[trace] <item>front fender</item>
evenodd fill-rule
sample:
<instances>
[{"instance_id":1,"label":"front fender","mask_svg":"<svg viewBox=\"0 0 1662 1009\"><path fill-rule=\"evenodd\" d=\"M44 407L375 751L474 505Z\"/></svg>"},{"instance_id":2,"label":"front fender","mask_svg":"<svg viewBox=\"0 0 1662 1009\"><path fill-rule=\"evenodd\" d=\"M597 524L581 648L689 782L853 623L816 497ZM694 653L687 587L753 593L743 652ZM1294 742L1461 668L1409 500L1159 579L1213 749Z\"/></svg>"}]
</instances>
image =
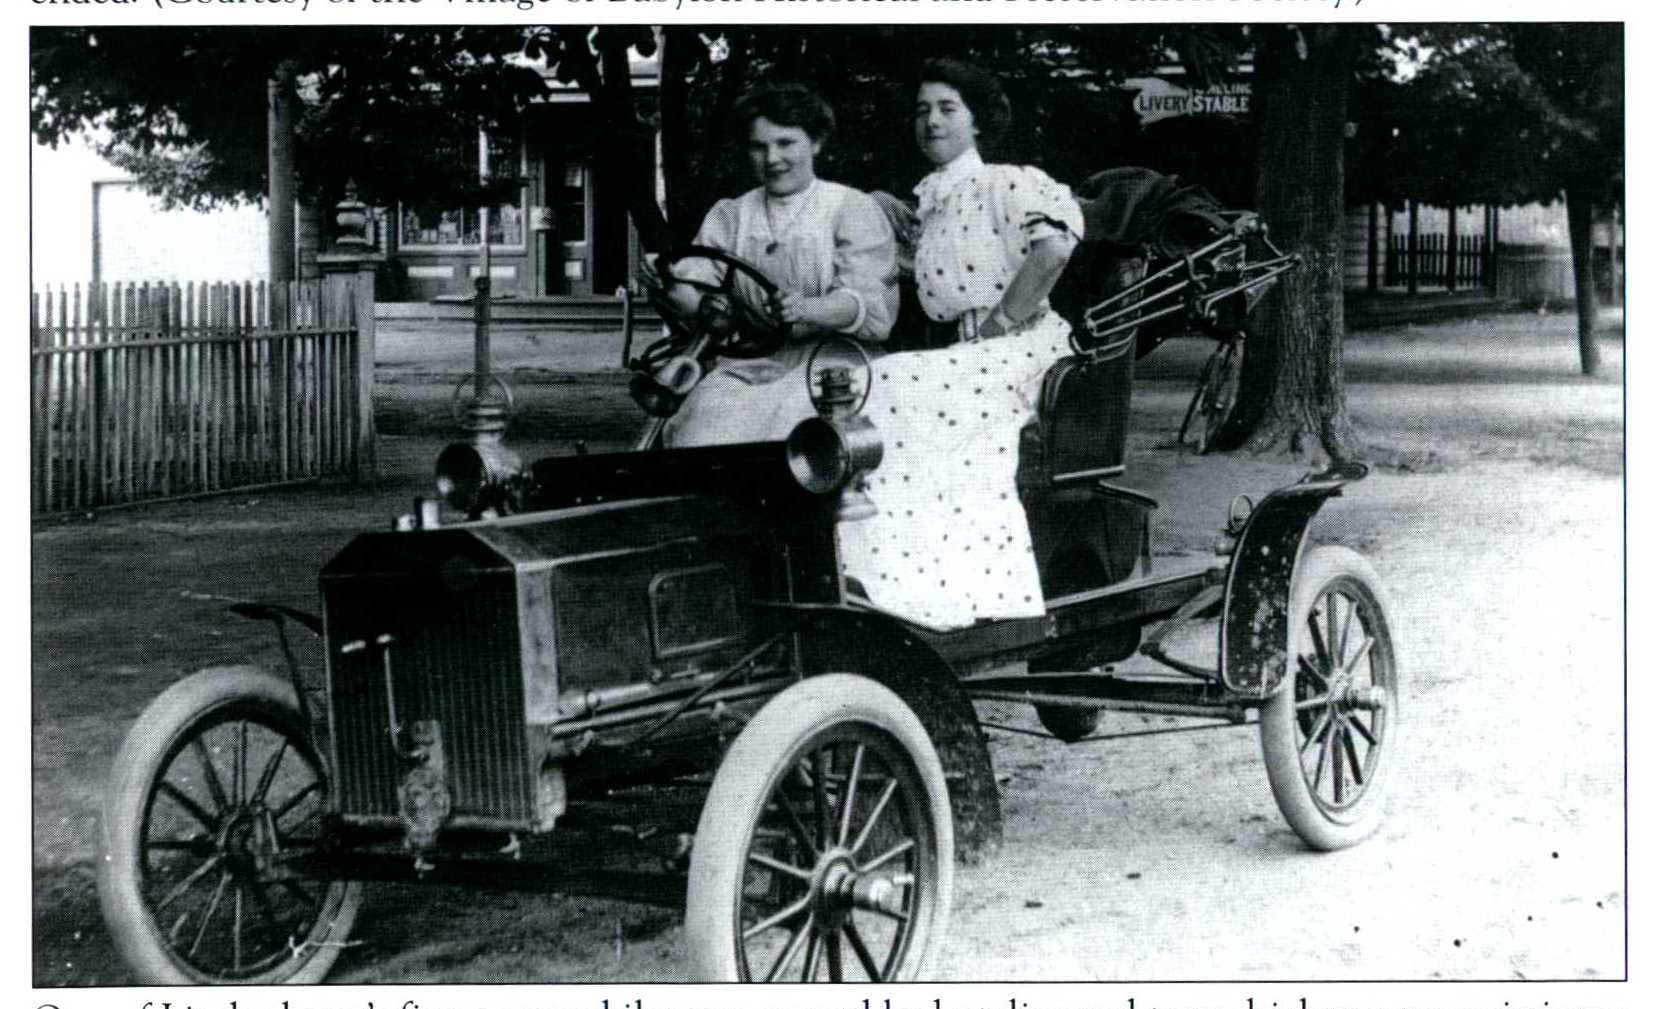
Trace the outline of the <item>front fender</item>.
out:
<instances>
[{"instance_id":1,"label":"front fender","mask_svg":"<svg viewBox=\"0 0 1662 1009\"><path fill-rule=\"evenodd\" d=\"M934 743L942 763L952 801L959 862L975 863L991 855L1002 844L1003 828L999 795L984 735L973 705L950 666L929 644L911 632L904 623L884 614L834 606L778 604L767 607L796 634L805 673L849 672L869 677L894 692L916 713Z\"/></svg>"},{"instance_id":2,"label":"front fender","mask_svg":"<svg viewBox=\"0 0 1662 1009\"><path fill-rule=\"evenodd\" d=\"M316 637L323 637L324 626L321 616L284 605L244 600L235 602L227 608L232 613L245 618L270 622L277 637L287 668L289 680L296 694L302 715L311 731L312 741L320 754L328 754L328 724L325 690L321 682L308 683L287 632L287 625L291 622L301 626Z\"/></svg>"},{"instance_id":3,"label":"front fender","mask_svg":"<svg viewBox=\"0 0 1662 1009\"><path fill-rule=\"evenodd\" d=\"M323 632L322 619L318 615L283 605L251 601L239 601L228 607L229 611L236 615L255 620L268 620L281 627L283 620L289 620L295 622L317 636L321 636Z\"/></svg>"},{"instance_id":4,"label":"front fender","mask_svg":"<svg viewBox=\"0 0 1662 1009\"><path fill-rule=\"evenodd\" d=\"M1344 463L1320 473L1311 473L1297 483L1273 491L1252 510L1237 540L1226 574L1222 614L1219 626L1220 667L1226 688L1237 694L1260 700L1270 697L1285 679L1293 644L1290 610L1293 581L1311 521L1327 500L1342 493L1345 486L1365 478L1369 469L1361 463Z\"/></svg>"}]
</instances>

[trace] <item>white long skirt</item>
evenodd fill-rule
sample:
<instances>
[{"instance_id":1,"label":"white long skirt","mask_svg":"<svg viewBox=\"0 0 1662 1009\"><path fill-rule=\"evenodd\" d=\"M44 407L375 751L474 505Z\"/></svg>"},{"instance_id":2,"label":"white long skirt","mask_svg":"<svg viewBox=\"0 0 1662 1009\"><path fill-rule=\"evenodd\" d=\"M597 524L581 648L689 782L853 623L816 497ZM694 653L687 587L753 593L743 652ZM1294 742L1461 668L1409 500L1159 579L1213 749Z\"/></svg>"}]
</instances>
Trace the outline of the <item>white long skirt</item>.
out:
<instances>
[{"instance_id":1,"label":"white long skirt","mask_svg":"<svg viewBox=\"0 0 1662 1009\"><path fill-rule=\"evenodd\" d=\"M1044 602L1026 518L1014 485L1021 427L1033 416L1045 371L1069 351L1067 322L1053 311L1033 326L1008 336L932 350L891 354L874 362L871 394L863 412L876 424L885 441L884 460L868 480L877 515L838 526L844 575L858 581L873 604L915 623L939 630L966 626L979 620L1043 616Z\"/></svg>"},{"instance_id":2,"label":"white long skirt","mask_svg":"<svg viewBox=\"0 0 1662 1009\"><path fill-rule=\"evenodd\" d=\"M798 423L816 413L807 391L802 362L764 360L720 362L688 395L678 412L665 423L664 440L666 447L678 448L759 441L783 440Z\"/></svg>"}]
</instances>

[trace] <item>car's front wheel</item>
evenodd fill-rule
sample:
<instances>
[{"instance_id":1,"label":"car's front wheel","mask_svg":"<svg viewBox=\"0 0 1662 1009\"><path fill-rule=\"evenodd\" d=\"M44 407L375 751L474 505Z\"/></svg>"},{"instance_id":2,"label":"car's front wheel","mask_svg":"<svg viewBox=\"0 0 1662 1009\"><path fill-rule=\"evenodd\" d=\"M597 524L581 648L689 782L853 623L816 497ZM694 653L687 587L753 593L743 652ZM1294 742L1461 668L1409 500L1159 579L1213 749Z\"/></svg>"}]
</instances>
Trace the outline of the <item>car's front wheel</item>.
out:
<instances>
[{"instance_id":1,"label":"car's front wheel","mask_svg":"<svg viewBox=\"0 0 1662 1009\"><path fill-rule=\"evenodd\" d=\"M830 673L801 682L780 693L753 718L726 754L712 785L699 823L690 866L686 927L692 978L699 981L907 981L925 972L935 935L949 914L953 868L952 820L947 788L939 760L918 717L892 691L864 677Z\"/></svg>"}]
</instances>

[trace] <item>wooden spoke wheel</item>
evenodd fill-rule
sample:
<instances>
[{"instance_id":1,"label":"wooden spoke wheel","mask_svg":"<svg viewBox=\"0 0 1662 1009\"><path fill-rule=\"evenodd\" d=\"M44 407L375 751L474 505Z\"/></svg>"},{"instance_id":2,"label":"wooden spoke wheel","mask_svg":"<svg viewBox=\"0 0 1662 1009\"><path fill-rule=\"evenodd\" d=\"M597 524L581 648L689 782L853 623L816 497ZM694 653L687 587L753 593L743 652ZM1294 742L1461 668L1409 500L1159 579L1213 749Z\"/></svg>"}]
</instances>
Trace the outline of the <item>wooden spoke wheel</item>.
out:
<instances>
[{"instance_id":1,"label":"wooden spoke wheel","mask_svg":"<svg viewBox=\"0 0 1662 1009\"><path fill-rule=\"evenodd\" d=\"M1377 574L1362 556L1340 547L1317 547L1301 559L1295 580L1290 617L1295 620L1293 664L1288 682L1264 705L1260 717L1261 742L1274 797L1289 825L1312 849L1335 850L1353 845L1373 833L1382 821L1386 778L1399 715L1396 661Z\"/></svg>"},{"instance_id":2,"label":"wooden spoke wheel","mask_svg":"<svg viewBox=\"0 0 1662 1009\"><path fill-rule=\"evenodd\" d=\"M315 853L324 842L322 824L327 808L327 780L289 685L254 669L207 670L180 682L158 697L131 730L117 760L104 812L105 851L98 878L102 912L118 948L143 984L314 983L322 979L336 958L358 911L360 893L357 884L304 877L288 868L293 858Z\"/></svg>"},{"instance_id":3,"label":"wooden spoke wheel","mask_svg":"<svg viewBox=\"0 0 1662 1009\"><path fill-rule=\"evenodd\" d=\"M926 968L935 930L944 924L950 904L953 862L952 819L944 775L926 732L912 711L891 691L859 675L829 674L807 680L784 691L759 712L730 748L713 782L699 825L690 870L686 927L692 976L699 981L912 981Z\"/></svg>"}]
</instances>

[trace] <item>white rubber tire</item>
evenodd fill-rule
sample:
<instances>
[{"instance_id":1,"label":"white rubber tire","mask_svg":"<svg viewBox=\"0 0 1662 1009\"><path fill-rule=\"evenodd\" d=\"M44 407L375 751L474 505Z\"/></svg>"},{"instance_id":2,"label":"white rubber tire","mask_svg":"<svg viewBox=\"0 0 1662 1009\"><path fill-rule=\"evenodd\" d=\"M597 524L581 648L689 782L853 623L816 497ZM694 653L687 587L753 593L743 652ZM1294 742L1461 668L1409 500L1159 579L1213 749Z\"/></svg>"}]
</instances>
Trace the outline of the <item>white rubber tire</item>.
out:
<instances>
[{"instance_id":1,"label":"white rubber tire","mask_svg":"<svg viewBox=\"0 0 1662 1009\"><path fill-rule=\"evenodd\" d=\"M946 783L935 748L918 718L896 694L868 678L846 674L826 674L807 679L781 692L759 711L728 750L718 770L701 814L691 859L685 928L690 978L702 982L748 981L741 944L740 893L755 833L772 793L801 756L846 728L875 733L893 742L913 774L922 829L919 878L913 909L916 922L889 980L911 981L927 974L938 930L944 927L950 913L954 860L953 821Z\"/></svg>"},{"instance_id":2,"label":"white rubber tire","mask_svg":"<svg viewBox=\"0 0 1662 1009\"><path fill-rule=\"evenodd\" d=\"M1322 735L1323 712L1302 717L1295 705L1318 687L1319 680L1301 671L1294 656L1286 681L1260 711L1260 741L1275 801L1289 826L1311 848L1328 852L1357 844L1377 831L1384 817L1400 715L1396 657L1387 621L1388 605L1377 573L1363 557L1351 550L1331 545L1309 549L1299 561L1291 597L1290 619L1295 620L1295 642L1304 642L1307 621L1315 608L1336 597L1353 601L1346 609L1361 618L1365 635L1372 640L1372 654L1356 661L1368 663L1371 673L1367 685L1379 688L1386 701L1382 710L1368 713L1369 727L1347 719L1338 742L1330 732L1316 746L1321 763L1315 764L1315 781L1310 780L1310 732ZM1360 788L1359 794L1331 802L1326 787L1335 773L1341 777L1341 787ZM1366 772L1359 784L1348 769L1360 765Z\"/></svg>"},{"instance_id":3,"label":"white rubber tire","mask_svg":"<svg viewBox=\"0 0 1662 1009\"><path fill-rule=\"evenodd\" d=\"M316 983L323 979L338 956L359 909L362 891L358 883L328 882L320 910L299 951L261 972L245 976L221 976L198 969L171 948L144 892L141 844L157 774L166 770L165 763L200 730L227 715L243 713L282 733L292 746L302 747L317 768L323 764L311 750L305 725L291 685L249 666L206 669L178 682L154 700L130 730L117 757L105 799L103 822L104 845L96 876L101 908L116 947L139 983L157 985Z\"/></svg>"}]
</instances>

